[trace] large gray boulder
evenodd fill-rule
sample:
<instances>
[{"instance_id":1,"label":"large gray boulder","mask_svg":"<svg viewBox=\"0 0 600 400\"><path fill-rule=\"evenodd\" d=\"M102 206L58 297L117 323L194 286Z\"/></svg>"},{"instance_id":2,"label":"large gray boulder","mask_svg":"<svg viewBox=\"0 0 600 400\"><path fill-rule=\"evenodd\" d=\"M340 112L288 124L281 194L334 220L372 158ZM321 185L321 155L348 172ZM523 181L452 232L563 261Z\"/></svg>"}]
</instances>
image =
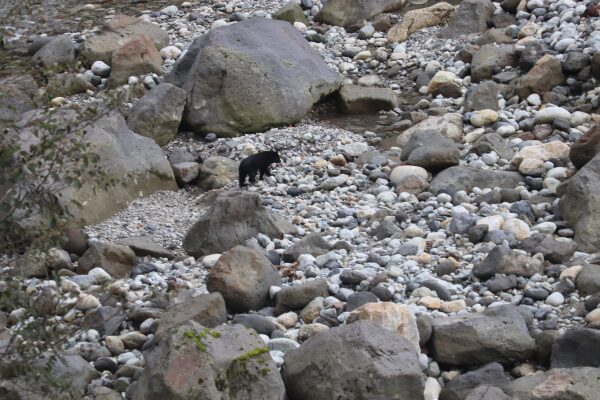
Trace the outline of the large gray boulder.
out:
<instances>
[{"instance_id":1,"label":"large gray boulder","mask_svg":"<svg viewBox=\"0 0 600 400\"><path fill-rule=\"evenodd\" d=\"M491 362L496 362L509 365L516 362L530 359L536 352L536 342L529 334L525 320L516 307L507 305L491 308L482 313L476 313L433 319L433 333L430 343L434 360L441 364L456 366L479 365Z\"/></svg>"},{"instance_id":2,"label":"large gray boulder","mask_svg":"<svg viewBox=\"0 0 600 400\"><path fill-rule=\"evenodd\" d=\"M284 233L290 233L295 231L294 226L282 217L269 211L260 205L260 198L257 193L247 192L220 192L215 195L214 202L212 206L192 227L187 233L183 241L183 248L191 255L196 257L216 253L221 253L261 233L273 238L282 238Z\"/></svg>"},{"instance_id":3,"label":"large gray boulder","mask_svg":"<svg viewBox=\"0 0 600 400\"><path fill-rule=\"evenodd\" d=\"M199 165L198 178L198 183L201 188L205 190L219 189L238 179L239 169L239 162L229 158L220 156L211 156L205 160Z\"/></svg>"},{"instance_id":4,"label":"large gray boulder","mask_svg":"<svg viewBox=\"0 0 600 400\"><path fill-rule=\"evenodd\" d=\"M328 0L315 17L316 21L334 25L346 27L355 24L361 20L368 19L385 11L399 10L405 4L406 0L371 0L367 1L361 0Z\"/></svg>"},{"instance_id":5,"label":"large gray boulder","mask_svg":"<svg viewBox=\"0 0 600 400\"><path fill-rule=\"evenodd\" d=\"M269 287L281 285L281 279L278 272L264 255L253 249L242 246L237 246L223 254L209 272L206 283L209 292L218 292L223 296L229 310L236 313L252 310L258 310L265 306L269 295Z\"/></svg>"},{"instance_id":6,"label":"large gray boulder","mask_svg":"<svg viewBox=\"0 0 600 400\"><path fill-rule=\"evenodd\" d=\"M190 129L196 132L214 132L223 136L233 136L261 131L269 127L297 122L309 111L313 104L339 88L341 81L340 75L328 66L311 47L301 33L286 21L252 18L235 24L217 28L196 39L167 76L165 80L187 91L187 101L183 119Z\"/></svg>"},{"instance_id":7,"label":"large gray boulder","mask_svg":"<svg viewBox=\"0 0 600 400\"><path fill-rule=\"evenodd\" d=\"M285 250L282 256L284 261L289 262L294 262L303 254L309 254L316 257L327 253L330 248L329 244L317 233L311 233L290 247Z\"/></svg>"},{"instance_id":8,"label":"large gray boulder","mask_svg":"<svg viewBox=\"0 0 600 400\"><path fill-rule=\"evenodd\" d=\"M82 181L80 186L65 184L57 200L68 212L69 223L73 226L91 225L110 217L127 206L129 202L162 190L178 190L171 166L159 147L152 139L141 136L129 130L123 117L117 112L100 110L98 114L88 118L88 113L82 114L71 109L64 108L51 115L38 110L34 110L24 115L18 126L18 130L12 131L0 140L8 140L13 134L17 135L16 141L23 151L30 151L31 146L39 143L40 139L50 133L45 131L41 124L58 125L62 131L66 125L77 127L68 133L73 136L75 141L85 146L86 151L97 156L97 162L91 166L104 172L100 179L89 179ZM105 186L110 180L114 183L106 190ZM59 173L57 185L61 185Z\"/></svg>"},{"instance_id":9,"label":"large gray boulder","mask_svg":"<svg viewBox=\"0 0 600 400\"><path fill-rule=\"evenodd\" d=\"M524 179L518 172L506 171L499 171L487 170L474 167L462 166L455 166L447 169L436 175L431 182L428 189L432 193L436 194L444 190L455 191L464 190L470 193L474 187L479 187L480 189L497 187L502 188L514 188Z\"/></svg>"},{"instance_id":10,"label":"large gray boulder","mask_svg":"<svg viewBox=\"0 0 600 400\"><path fill-rule=\"evenodd\" d=\"M575 230L575 240L578 244L580 250L586 252L595 252L600 250L600 211L600 155L596 155L593 159L583 166L564 186L560 188L563 194L559 204L559 209L562 215Z\"/></svg>"},{"instance_id":11,"label":"large gray boulder","mask_svg":"<svg viewBox=\"0 0 600 400\"><path fill-rule=\"evenodd\" d=\"M162 29L159 25L126 15L116 14L111 20L104 24L101 30L86 39L85 43L85 47L82 53L83 58L90 64L99 60L111 65L112 54L130 40L142 34L148 36L154 44L157 49L161 49L167 46L169 41L168 33Z\"/></svg>"},{"instance_id":12,"label":"large gray boulder","mask_svg":"<svg viewBox=\"0 0 600 400\"><path fill-rule=\"evenodd\" d=\"M163 146L176 137L181 119L185 103L185 92L181 89L167 83L164 83L157 86L139 100L134 106L126 121L130 129L138 134L152 138L159 146Z\"/></svg>"},{"instance_id":13,"label":"large gray boulder","mask_svg":"<svg viewBox=\"0 0 600 400\"><path fill-rule=\"evenodd\" d=\"M320 400L343 399L349 400L368 399L403 400L423 400L424 376L419 365L417 353L413 345L405 338L372 322L363 320L322 332L304 342L300 348L286 353L283 374L286 385L287 393L291 400L302 400L307 399Z\"/></svg>"},{"instance_id":14,"label":"large gray boulder","mask_svg":"<svg viewBox=\"0 0 600 400\"><path fill-rule=\"evenodd\" d=\"M247 400L261 399L268 400L280 400L284 397L285 389L280 375L263 341L252 331L240 325L222 325L213 329L206 328L192 320L174 330L164 337L158 346L144 353L146 365L133 396L133 400L185 400L202 399Z\"/></svg>"},{"instance_id":15,"label":"large gray boulder","mask_svg":"<svg viewBox=\"0 0 600 400\"><path fill-rule=\"evenodd\" d=\"M483 385L490 385L497 386L501 388L506 386L509 382L508 378L505 373L502 365L496 362L492 362L479 368L459 375L446 384L440 394L440 400L464 400L476 387Z\"/></svg>"},{"instance_id":16,"label":"large gray boulder","mask_svg":"<svg viewBox=\"0 0 600 400\"><path fill-rule=\"evenodd\" d=\"M576 282L577 288L580 294L584 296L592 295L600 292L600 265L592 264L586 264L577 276Z\"/></svg>"},{"instance_id":17,"label":"large gray boulder","mask_svg":"<svg viewBox=\"0 0 600 400\"><path fill-rule=\"evenodd\" d=\"M364 87L359 85L347 84L339 89L340 104L342 111L347 114L362 114L375 113L381 110L390 110L398 106L396 95L390 88L368 87Z\"/></svg>"}]
</instances>

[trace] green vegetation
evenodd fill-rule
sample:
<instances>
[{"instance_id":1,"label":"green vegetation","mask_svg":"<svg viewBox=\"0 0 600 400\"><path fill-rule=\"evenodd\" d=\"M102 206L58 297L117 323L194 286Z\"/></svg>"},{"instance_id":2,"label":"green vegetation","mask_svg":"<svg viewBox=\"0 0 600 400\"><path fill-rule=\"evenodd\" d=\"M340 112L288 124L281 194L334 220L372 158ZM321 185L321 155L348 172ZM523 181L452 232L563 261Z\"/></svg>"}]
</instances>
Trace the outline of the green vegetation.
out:
<instances>
[{"instance_id":1,"label":"green vegetation","mask_svg":"<svg viewBox=\"0 0 600 400\"><path fill-rule=\"evenodd\" d=\"M218 331L209 329L210 328L205 328L203 331L198 333L192 330L184 332L184 337L192 340L195 344L198 350L202 352L205 352L207 348L203 340L208 334L214 338L218 338L222 335Z\"/></svg>"}]
</instances>

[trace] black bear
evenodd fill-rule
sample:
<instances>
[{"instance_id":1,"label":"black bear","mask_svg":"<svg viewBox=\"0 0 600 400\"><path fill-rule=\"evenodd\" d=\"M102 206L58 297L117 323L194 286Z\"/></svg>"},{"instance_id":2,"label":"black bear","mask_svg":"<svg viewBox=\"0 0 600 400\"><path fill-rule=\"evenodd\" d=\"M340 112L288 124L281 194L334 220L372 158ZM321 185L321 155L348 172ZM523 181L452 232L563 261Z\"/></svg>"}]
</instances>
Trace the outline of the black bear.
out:
<instances>
[{"instance_id":1,"label":"black bear","mask_svg":"<svg viewBox=\"0 0 600 400\"><path fill-rule=\"evenodd\" d=\"M252 183L256 183L256 175L259 170L261 181L265 175L271 175L269 169L270 164L282 162L276 151L264 151L251 155L243 160L241 162L239 166L239 186L241 187L245 186L246 177L249 177L249 181Z\"/></svg>"}]
</instances>

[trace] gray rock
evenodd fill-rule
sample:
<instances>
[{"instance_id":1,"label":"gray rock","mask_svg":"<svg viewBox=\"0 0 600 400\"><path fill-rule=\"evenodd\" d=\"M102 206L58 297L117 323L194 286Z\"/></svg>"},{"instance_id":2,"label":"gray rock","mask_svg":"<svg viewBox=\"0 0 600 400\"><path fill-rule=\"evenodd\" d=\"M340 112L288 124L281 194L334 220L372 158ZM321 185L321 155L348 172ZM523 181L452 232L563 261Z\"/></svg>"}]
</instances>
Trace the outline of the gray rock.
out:
<instances>
[{"instance_id":1,"label":"gray rock","mask_svg":"<svg viewBox=\"0 0 600 400\"><path fill-rule=\"evenodd\" d=\"M95 87L90 83L84 79L81 75L77 75L68 73L63 73L51 77L46 87L46 94L51 97L69 97L77 94L84 93L89 90L91 91L95 91Z\"/></svg>"},{"instance_id":2,"label":"gray rock","mask_svg":"<svg viewBox=\"0 0 600 400\"><path fill-rule=\"evenodd\" d=\"M187 253L196 257L217 253L221 253L261 233L273 238L281 238L283 234L295 232L294 226L283 218L269 211L260 205L260 198L257 193L247 192L217 192L207 201L212 201L212 206L192 227L187 233L182 244Z\"/></svg>"},{"instance_id":3,"label":"gray rock","mask_svg":"<svg viewBox=\"0 0 600 400\"><path fill-rule=\"evenodd\" d=\"M175 258L175 255L170 251L166 249L162 246L154 242L148 237L128 237L117 241L116 244L128 247L132 249L136 256L140 257L149 256L155 257L159 258L162 257L170 259Z\"/></svg>"},{"instance_id":4,"label":"gray rock","mask_svg":"<svg viewBox=\"0 0 600 400\"><path fill-rule=\"evenodd\" d=\"M38 88L33 78L29 75L10 75L0 79L0 128L3 122L13 122L19 119L22 114L35 108L35 100L38 94Z\"/></svg>"},{"instance_id":5,"label":"gray rock","mask_svg":"<svg viewBox=\"0 0 600 400\"><path fill-rule=\"evenodd\" d=\"M176 137L184 108L186 92L166 82L155 87L135 104L128 117L127 122L129 128L138 134L152 138L159 146L163 146Z\"/></svg>"},{"instance_id":6,"label":"gray rock","mask_svg":"<svg viewBox=\"0 0 600 400\"><path fill-rule=\"evenodd\" d=\"M536 233L520 242L517 247L531 254L539 253L543 254L544 258L552 263L559 264L564 263L571 258L578 246L572 241L557 240L554 236L548 234Z\"/></svg>"},{"instance_id":7,"label":"gray rock","mask_svg":"<svg viewBox=\"0 0 600 400\"><path fill-rule=\"evenodd\" d=\"M127 317L124 311L119 307L104 306L99 309L88 311L82 320L80 326L84 329L94 329L106 336L113 335L121 329L121 324Z\"/></svg>"},{"instance_id":8,"label":"gray rock","mask_svg":"<svg viewBox=\"0 0 600 400\"><path fill-rule=\"evenodd\" d=\"M191 321L171 332L162 340L158 346L144 353L144 357L146 364L132 400L160 400L215 399L220 398L248 400L252 399L279 400L284 396L285 390L281 377L264 343L256 334L240 325L223 325L213 329L206 328L195 322Z\"/></svg>"},{"instance_id":9,"label":"gray rock","mask_svg":"<svg viewBox=\"0 0 600 400\"><path fill-rule=\"evenodd\" d=\"M499 110L498 97L498 85L492 81L484 81L479 84L470 86L465 94L464 107L464 111L467 112L486 109Z\"/></svg>"},{"instance_id":10,"label":"gray rock","mask_svg":"<svg viewBox=\"0 0 600 400\"><path fill-rule=\"evenodd\" d=\"M400 9L404 4L405 0L379 0L366 2L358 0L332 0L327 2L315 17L316 21L332 25L347 27L356 23L361 20L370 18L385 11L390 11Z\"/></svg>"},{"instance_id":11,"label":"gray rock","mask_svg":"<svg viewBox=\"0 0 600 400\"><path fill-rule=\"evenodd\" d=\"M573 327L560 337L555 340L552 347L551 364L551 368L593 367L600 368L600 331L581 327Z\"/></svg>"},{"instance_id":12,"label":"gray rock","mask_svg":"<svg viewBox=\"0 0 600 400\"><path fill-rule=\"evenodd\" d=\"M499 187L502 188L513 188L519 184L523 178L518 172L500 171L485 170L473 167L461 166L455 166L447 169L437 174L430 183L428 190L435 194L445 190L449 190L458 191L463 190L470 193L474 187L478 187L482 189Z\"/></svg>"},{"instance_id":13,"label":"gray rock","mask_svg":"<svg viewBox=\"0 0 600 400\"><path fill-rule=\"evenodd\" d=\"M238 179L238 175L239 163L226 157L216 156L212 156L203 161L199 168L198 177L199 186L205 190L219 189Z\"/></svg>"},{"instance_id":14,"label":"gray rock","mask_svg":"<svg viewBox=\"0 0 600 400\"><path fill-rule=\"evenodd\" d=\"M343 112L347 114L360 114L375 113L381 110L390 110L394 108L398 105L395 93L390 88L365 87L357 85L344 84L339 91L340 105Z\"/></svg>"},{"instance_id":15,"label":"gray rock","mask_svg":"<svg viewBox=\"0 0 600 400\"><path fill-rule=\"evenodd\" d=\"M327 282L325 279L316 279L296 285L283 288L277 293L275 298L276 302L276 306L275 313L278 315L288 311L302 309L314 299L318 297L327 297L329 294Z\"/></svg>"},{"instance_id":16,"label":"gray rock","mask_svg":"<svg viewBox=\"0 0 600 400\"><path fill-rule=\"evenodd\" d=\"M503 291L507 291L511 289L516 288L518 284L516 276L512 275L508 276L499 274L496 274L495 276L485 282L485 284L489 290L493 293L497 293Z\"/></svg>"},{"instance_id":17,"label":"gray rock","mask_svg":"<svg viewBox=\"0 0 600 400\"><path fill-rule=\"evenodd\" d=\"M303 254L309 254L316 257L327 253L330 249L329 244L317 233L311 233L287 249L283 254L283 261L288 262L294 262Z\"/></svg>"},{"instance_id":18,"label":"gray rock","mask_svg":"<svg viewBox=\"0 0 600 400\"><path fill-rule=\"evenodd\" d=\"M301 5L300 5L291 1L283 6L273 14L273 19L286 21L292 24L295 22L299 22L303 23L307 26L309 24L307 19L303 12Z\"/></svg>"},{"instance_id":19,"label":"gray rock","mask_svg":"<svg viewBox=\"0 0 600 400\"><path fill-rule=\"evenodd\" d=\"M465 399L466 400L512 400L512 398L506 394L503 390L497 387L493 386L481 385L471 391Z\"/></svg>"},{"instance_id":20,"label":"gray rock","mask_svg":"<svg viewBox=\"0 0 600 400\"><path fill-rule=\"evenodd\" d=\"M159 341L172 331L188 321L194 321L208 328L213 328L227 322L227 312L225 302L221 294L219 293L202 294L193 296L194 292L190 292L190 295L183 294L187 298L179 303L171 305L160 317L159 327L156 333L156 337Z\"/></svg>"},{"instance_id":21,"label":"gray rock","mask_svg":"<svg viewBox=\"0 0 600 400\"><path fill-rule=\"evenodd\" d=\"M64 69L75 63L75 47L70 37L66 35L62 35L55 38L36 52L33 58L33 62L48 69Z\"/></svg>"},{"instance_id":22,"label":"gray rock","mask_svg":"<svg viewBox=\"0 0 600 400\"><path fill-rule=\"evenodd\" d=\"M492 79L492 77L496 68L503 68L509 66L515 66L517 63L517 59L514 53L513 46L511 45L496 46L492 45L484 45L479 50L474 53L471 65L471 72L472 82L477 83L486 80Z\"/></svg>"},{"instance_id":23,"label":"gray rock","mask_svg":"<svg viewBox=\"0 0 600 400\"><path fill-rule=\"evenodd\" d=\"M472 270L473 275L480 279L489 279L497 273L502 274L530 277L537 273L543 274L544 268L543 260L525 255L504 246L497 246L492 249L484 260L474 266Z\"/></svg>"},{"instance_id":24,"label":"gray rock","mask_svg":"<svg viewBox=\"0 0 600 400\"><path fill-rule=\"evenodd\" d=\"M595 294L600 292L600 265L590 264L586 264L577 276L576 284L577 288L581 295L586 296Z\"/></svg>"},{"instance_id":25,"label":"gray rock","mask_svg":"<svg viewBox=\"0 0 600 400\"><path fill-rule=\"evenodd\" d=\"M176 178L179 182L189 183L198 177L200 169L200 164L193 162L180 162L182 163L172 164L173 171Z\"/></svg>"},{"instance_id":26,"label":"gray rock","mask_svg":"<svg viewBox=\"0 0 600 400\"><path fill-rule=\"evenodd\" d=\"M299 349L290 351L286 354L283 372L287 393L291 400L309 399L326 400L338 398L349 399L361 399L374 398L404 400L423 400L424 380L414 346L406 339L387 329L368 321L358 321L351 324L323 332L307 340Z\"/></svg>"},{"instance_id":27,"label":"gray rock","mask_svg":"<svg viewBox=\"0 0 600 400\"><path fill-rule=\"evenodd\" d=\"M464 400L476 387L483 385L492 385L501 388L505 387L509 382L502 365L496 362L492 362L474 370L459 375L446 384L440 394L440 400Z\"/></svg>"},{"instance_id":28,"label":"gray rock","mask_svg":"<svg viewBox=\"0 0 600 400\"><path fill-rule=\"evenodd\" d=\"M267 303L270 286L278 286L282 283L279 274L268 259L262 254L252 249L241 246L237 246L222 254L216 264L211 269L207 278L206 285L209 292L220 292L225 300L228 310L235 312L245 312L251 310L259 310Z\"/></svg>"},{"instance_id":29,"label":"gray rock","mask_svg":"<svg viewBox=\"0 0 600 400\"><path fill-rule=\"evenodd\" d=\"M415 131L410 137L407 143L402 149L401 160L406 161L408 164L422 167L433 173L458 164L460 159L460 152L456 144L451 140L443 136L434 130Z\"/></svg>"},{"instance_id":30,"label":"gray rock","mask_svg":"<svg viewBox=\"0 0 600 400\"><path fill-rule=\"evenodd\" d=\"M524 44L523 48L520 52L519 57L519 61L518 65L521 70L525 71L529 71L535 64L539 59L541 59L548 50L548 46L540 40L534 40Z\"/></svg>"},{"instance_id":31,"label":"gray rock","mask_svg":"<svg viewBox=\"0 0 600 400\"><path fill-rule=\"evenodd\" d=\"M248 328L253 329L260 334L264 334L269 336L277 329L277 325L270 319L262 315L258 314L236 314L232 321L233 324L240 324Z\"/></svg>"},{"instance_id":32,"label":"gray rock","mask_svg":"<svg viewBox=\"0 0 600 400\"><path fill-rule=\"evenodd\" d=\"M380 240L390 237L394 235L399 235L403 232L401 228L396 224L396 220L394 216L388 216L383 219L376 228L372 229L371 234L376 237Z\"/></svg>"},{"instance_id":33,"label":"gray rock","mask_svg":"<svg viewBox=\"0 0 600 400\"><path fill-rule=\"evenodd\" d=\"M574 239L578 244L580 251L593 252L600 250L600 214L596 211L600 209L600 155L597 155L582 168L572 177L569 180L561 190L563 194L559 204L559 208L560 212L574 230L575 234Z\"/></svg>"},{"instance_id":34,"label":"gray rock","mask_svg":"<svg viewBox=\"0 0 600 400\"><path fill-rule=\"evenodd\" d=\"M467 34L478 33L482 33L488 29L488 21L490 21L495 10L493 3L489 0L465 0L460 3L455 17L448 27L441 32L439 36L446 37L454 37Z\"/></svg>"},{"instance_id":35,"label":"gray rock","mask_svg":"<svg viewBox=\"0 0 600 400\"><path fill-rule=\"evenodd\" d=\"M346 311L350 312L365 304L372 303L378 303L378 298L373 293L364 291L360 291L362 292L357 292L350 294L346 300Z\"/></svg>"},{"instance_id":36,"label":"gray rock","mask_svg":"<svg viewBox=\"0 0 600 400\"><path fill-rule=\"evenodd\" d=\"M548 371L525 376L515 380L504 391L514 399L533 400L542 398L555 399L566 399L593 400L597 399L600 388L600 369L589 367L576 367L578 368L556 369L552 369Z\"/></svg>"},{"instance_id":37,"label":"gray rock","mask_svg":"<svg viewBox=\"0 0 600 400\"><path fill-rule=\"evenodd\" d=\"M83 58L91 65L94 62L100 60L110 65L112 58L114 52L136 36L143 34L149 37L152 41L157 49L161 49L167 46L169 42L168 33L157 24L141 20L135 17L117 14L109 21L103 25L101 31L87 38L85 43L85 47L82 53Z\"/></svg>"},{"instance_id":38,"label":"gray rock","mask_svg":"<svg viewBox=\"0 0 600 400\"><path fill-rule=\"evenodd\" d=\"M573 51L568 53L566 57L562 62L562 67L564 72L568 74L575 75L585 68L590 65L590 56L584 52Z\"/></svg>"},{"instance_id":39,"label":"gray rock","mask_svg":"<svg viewBox=\"0 0 600 400\"><path fill-rule=\"evenodd\" d=\"M300 32L287 22L258 18L253 18L215 29L195 40L167 77L167 81L185 90L188 94L183 120L194 132L213 132L226 136L260 131L272 126L295 123L301 119L318 100L338 89L342 78L326 65L317 52L312 49Z\"/></svg>"},{"instance_id":40,"label":"gray rock","mask_svg":"<svg viewBox=\"0 0 600 400\"><path fill-rule=\"evenodd\" d=\"M128 276L131 270L136 265L136 255L129 247L103 242L94 242L78 261L78 266L77 271L81 274L87 273L94 268L99 267L108 273L114 278L122 278Z\"/></svg>"},{"instance_id":41,"label":"gray rock","mask_svg":"<svg viewBox=\"0 0 600 400\"><path fill-rule=\"evenodd\" d=\"M478 365L491 362L497 362L509 365L516 362L527 360L535 354L536 346L534 339L530 337L524 318L516 307L507 305L491 308L482 313L477 313L434 319L431 345L434 360L441 364L457 366L472 365Z\"/></svg>"},{"instance_id":42,"label":"gray rock","mask_svg":"<svg viewBox=\"0 0 600 400\"><path fill-rule=\"evenodd\" d=\"M581 168L596 156L596 155L600 153L600 123L596 123L581 137L576 142L572 144L569 155L569 157L572 162L577 168Z\"/></svg>"},{"instance_id":43,"label":"gray rock","mask_svg":"<svg viewBox=\"0 0 600 400\"><path fill-rule=\"evenodd\" d=\"M495 132L491 132L483 135L474 143L469 151L479 155L493 151L500 157L508 160L512 159L514 155L514 151L510 148L505 139L502 138L499 134Z\"/></svg>"}]
</instances>

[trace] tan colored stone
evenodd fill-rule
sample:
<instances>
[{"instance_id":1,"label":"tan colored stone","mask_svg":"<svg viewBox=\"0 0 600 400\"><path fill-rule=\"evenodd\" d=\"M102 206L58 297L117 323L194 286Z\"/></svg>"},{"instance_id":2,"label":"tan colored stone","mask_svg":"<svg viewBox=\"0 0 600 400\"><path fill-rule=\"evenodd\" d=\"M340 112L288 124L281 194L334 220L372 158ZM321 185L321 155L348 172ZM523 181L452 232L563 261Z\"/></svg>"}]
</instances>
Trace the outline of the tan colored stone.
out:
<instances>
[{"instance_id":1,"label":"tan colored stone","mask_svg":"<svg viewBox=\"0 0 600 400\"><path fill-rule=\"evenodd\" d=\"M583 266L581 265L575 265L565 269L560 275L560 279L569 279L574 282L576 281L577 277L583 268Z\"/></svg>"},{"instance_id":2,"label":"tan colored stone","mask_svg":"<svg viewBox=\"0 0 600 400\"><path fill-rule=\"evenodd\" d=\"M424 306L429 309L437 309L435 310L441 309L442 305L442 301L438 298L430 296L423 296L425 297L421 297L417 303L419 305Z\"/></svg>"},{"instance_id":3,"label":"tan colored stone","mask_svg":"<svg viewBox=\"0 0 600 400\"><path fill-rule=\"evenodd\" d=\"M544 162L553 159L568 159L570 148L566 143L559 141L553 141L551 142L529 146L523 148L515 155L511 161L512 166L518 167L524 159L529 159L538 160Z\"/></svg>"},{"instance_id":4,"label":"tan colored stone","mask_svg":"<svg viewBox=\"0 0 600 400\"><path fill-rule=\"evenodd\" d=\"M408 340L419 350L419 335L415 316L405 306L389 302L384 302L380 303L369 303L362 306L351 312L346 321L348 324L360 320L368 320L380 325L387 329L395 332Z\"/></svg>"},{"instance_id":5,"label":"tan colored stone","mask_svg":"<svg viewBox=\"0 0 600 400\"><path fill-rule=\"evenodd\" d=\"M129 41L113 53L112 60L112 68L109 83L115 85L126 83L131 76L153 73L161 73L161 67L162 59L157 49L154 44L148 36L142 34Z\"/></svg>"},{"instance_id":6,"label":"tan colored stone","mask_svg":"<svg viewBox=\"0 0 600 400\"><path fill-rule=\"evenodd\" d=\"M460 300L449 301L447 302L443 302L440 309L444 312L447 313L454 313L459 311L466 310L467 306L464 300L460 299Z\"/></svg>"},{"instance_id":7,"label":"tan colored stone","mask_svg":"<svg viewBox=\"0 0 600 400\"><path fill-rule=\"evenodd\" d=\"M393 26L388 33L387 38L389 42L402 42L407 40L408 36L414 32L425 27L436 26L451 19L454 16L456 8L453 6L445 2L440 2L429 7L408 11L403 17L401 22Z\"/></svg>"}]
</instances>

